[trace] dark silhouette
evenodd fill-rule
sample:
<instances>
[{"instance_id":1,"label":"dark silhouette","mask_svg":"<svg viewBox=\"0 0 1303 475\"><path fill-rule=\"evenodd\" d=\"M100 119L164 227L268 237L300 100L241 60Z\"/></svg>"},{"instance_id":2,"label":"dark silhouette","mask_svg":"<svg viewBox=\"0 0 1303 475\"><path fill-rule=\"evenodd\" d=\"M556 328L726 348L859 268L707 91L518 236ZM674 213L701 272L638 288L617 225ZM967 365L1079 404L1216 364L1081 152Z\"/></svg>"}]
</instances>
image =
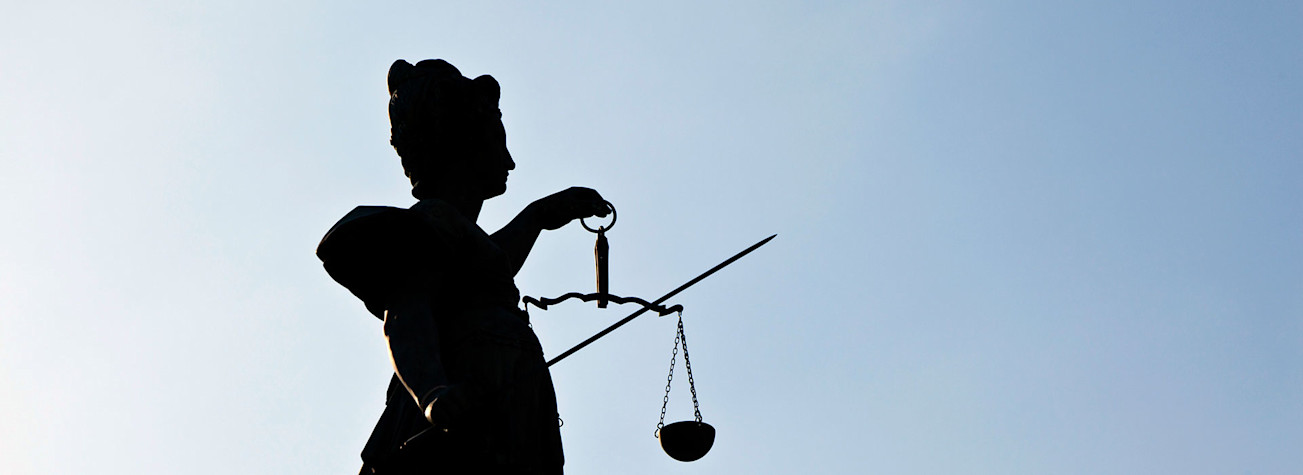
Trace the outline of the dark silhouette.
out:
<instances>
[{"instance_id":1,"label":"dark silhouette","mask_svg":"<svg viewBox=\"0 0 1303 475\"><path fill-rule=\"evenodd\" d=\"M385 409L362 453L364 474L448 473L561 474L563 459L554 391L539 342L528 325L528 315L517 307L520 295L513 281L541 231L557 229L575 219L608 214L608 205L595 190L574 187L535 201L499 231L489 235L475 223L484 201L505 192L508 173L515 165L507 148L498 104L499 84L487 74L470 80L444 60L426 60L413 65L399 59L390 67L388 82L392 143L412 184L412 195L419 201L408 209L362 205L346 215L325 235L316 252L331 276L362 300L369 311L382 321L395 372L388 389Z\"/></svg>"}]
</instances>

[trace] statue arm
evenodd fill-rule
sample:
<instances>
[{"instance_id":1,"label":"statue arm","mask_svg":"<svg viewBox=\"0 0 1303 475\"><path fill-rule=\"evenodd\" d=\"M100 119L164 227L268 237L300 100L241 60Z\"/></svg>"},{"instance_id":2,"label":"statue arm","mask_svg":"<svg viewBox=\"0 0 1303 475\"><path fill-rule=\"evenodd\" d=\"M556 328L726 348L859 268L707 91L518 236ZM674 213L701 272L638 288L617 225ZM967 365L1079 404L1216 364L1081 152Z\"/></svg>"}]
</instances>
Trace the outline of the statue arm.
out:
<instances>
[{"instance_id":1,"label":"statue arm","mask_svg":"<svg viewBox=\"0 0 1303 475\"><path fill-rule=\"evenodd\" d=\"M513 277L518 273L532 249L543 228L539 223L536 215L538 211L535 204L531 204L524 209L511 221L491 236L495 244L507 254L510 267L510 273Z\"/></svg>"},{"instance_id":2,"label":"statue arm","mask_svg":"<svg viewBox=\"0 0 1303 475\"><path fill-rule=\"evenodd\" d=\"M449 384L440 356L439 332L430 298L421 282L417 281L393 290L386 299L383 328L395 372L417 405L425 411Z\"/></svg>"},{"instance_id":3,"label":"statue arm","mask_svg":"<svg viewBox=\"0 0 1303 475\"><path fill-rule=\"evenodd\" d=\"M555 230L574 220L594 216L606 216L609 211L604 200L599 193L592 189L580 187L572 187L538 200L530 204L510 222L491 236L494 242L509 255L511 266L511 272L513 276L520 270L542 230Z\"/></svg>"}]
</instances>

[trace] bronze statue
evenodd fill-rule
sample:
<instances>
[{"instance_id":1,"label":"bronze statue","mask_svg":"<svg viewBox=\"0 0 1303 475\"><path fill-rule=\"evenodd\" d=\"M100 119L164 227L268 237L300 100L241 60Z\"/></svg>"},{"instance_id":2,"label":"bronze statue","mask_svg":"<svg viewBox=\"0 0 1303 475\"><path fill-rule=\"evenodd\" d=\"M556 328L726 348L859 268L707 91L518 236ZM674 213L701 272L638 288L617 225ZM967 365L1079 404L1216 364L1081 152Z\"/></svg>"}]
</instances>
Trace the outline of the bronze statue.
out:
<instances>
[{"instance_id":1,"label":"bronze statue","mask_svg":"<svg viewBox=\"0 0 1303 475\"><path fill-rule=\"evenodd\" d=\"M409 208L366 206L355 208L326 234L316 252L331 276L361 299L369 311L382 321L395 373L388 388L386 407L362 453L364 474L441 473L561 474L563 459L554 391L539 343L518 305L519 293L513 281L541 231L557 229L573 220L608 214L607 204L595 190L574 187L533 202L508 224L490 236L475 223L484 201L505 192L508 173L515 165L507 148L499 107L499 84L488 74L470 80L444 60L425 60L414 65L399 59L387 74L392 141L418 202Z\"/></svg>"}]
</instances>

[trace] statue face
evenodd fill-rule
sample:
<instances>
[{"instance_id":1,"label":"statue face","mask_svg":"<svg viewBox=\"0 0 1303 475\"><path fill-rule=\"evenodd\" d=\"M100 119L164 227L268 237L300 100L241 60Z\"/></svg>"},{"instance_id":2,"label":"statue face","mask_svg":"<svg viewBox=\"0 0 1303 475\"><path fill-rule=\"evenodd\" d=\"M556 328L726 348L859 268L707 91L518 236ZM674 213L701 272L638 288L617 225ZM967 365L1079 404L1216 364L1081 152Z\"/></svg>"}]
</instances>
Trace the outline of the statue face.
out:
<instances>
[{"instance_id":1,"label":"statue face","mask_svg":"<svg viewBox=\"0 0 1303 475\"><path fill-rule=\"evenodd\" d=\"M463 196L479 199L487 199L503 194L506 190L506 184L509 171L515 169L515 164L506 146L505 130L500 119L496 117L483 119L481 127L466 138L465 148L454 156L460 157L459 163L453 164L454 169L447 174L448 184L461 190Z\"/></svg>"},{"instance_id":2,"label":"statue face","mask_svg":"<svg viewBox=\"0 0 1303 475\"><path fill-rule=\"evenodd\" d=\"M494 117L486 127L482 149L477 160L478 164L475 181L479 183L484 199L500 195L506 191L506 184L509 172L515 168L515 164L507 148L505 129L500 119Z\"/></svg>"}]
</instances>

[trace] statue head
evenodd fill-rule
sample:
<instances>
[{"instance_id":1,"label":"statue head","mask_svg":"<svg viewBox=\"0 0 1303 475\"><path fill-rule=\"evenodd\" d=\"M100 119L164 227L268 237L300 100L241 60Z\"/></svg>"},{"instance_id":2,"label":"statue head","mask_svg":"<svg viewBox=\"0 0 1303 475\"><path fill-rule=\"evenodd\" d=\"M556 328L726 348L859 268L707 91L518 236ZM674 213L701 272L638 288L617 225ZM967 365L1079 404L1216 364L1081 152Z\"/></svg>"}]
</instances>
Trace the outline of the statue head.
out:
<instances>
[{"instance_id":1,"label":"statue head","mask_svg":"<svg viewBox=\"0 0 1303 475\"><path fill-rule=\"evenodd\" d=\"M391 143L401 158L403 167L413 186L412 195L418 199L441 197L487 199L505 192L507 172L515 167L506 146L504 130L498 105L500 89L496 80L486 74L472 80L463 76L456 67L440 59L419 61L415 66L401 59L392 64L388 74L389 112L391 124Z\"/></svg>"}]
</instances>

